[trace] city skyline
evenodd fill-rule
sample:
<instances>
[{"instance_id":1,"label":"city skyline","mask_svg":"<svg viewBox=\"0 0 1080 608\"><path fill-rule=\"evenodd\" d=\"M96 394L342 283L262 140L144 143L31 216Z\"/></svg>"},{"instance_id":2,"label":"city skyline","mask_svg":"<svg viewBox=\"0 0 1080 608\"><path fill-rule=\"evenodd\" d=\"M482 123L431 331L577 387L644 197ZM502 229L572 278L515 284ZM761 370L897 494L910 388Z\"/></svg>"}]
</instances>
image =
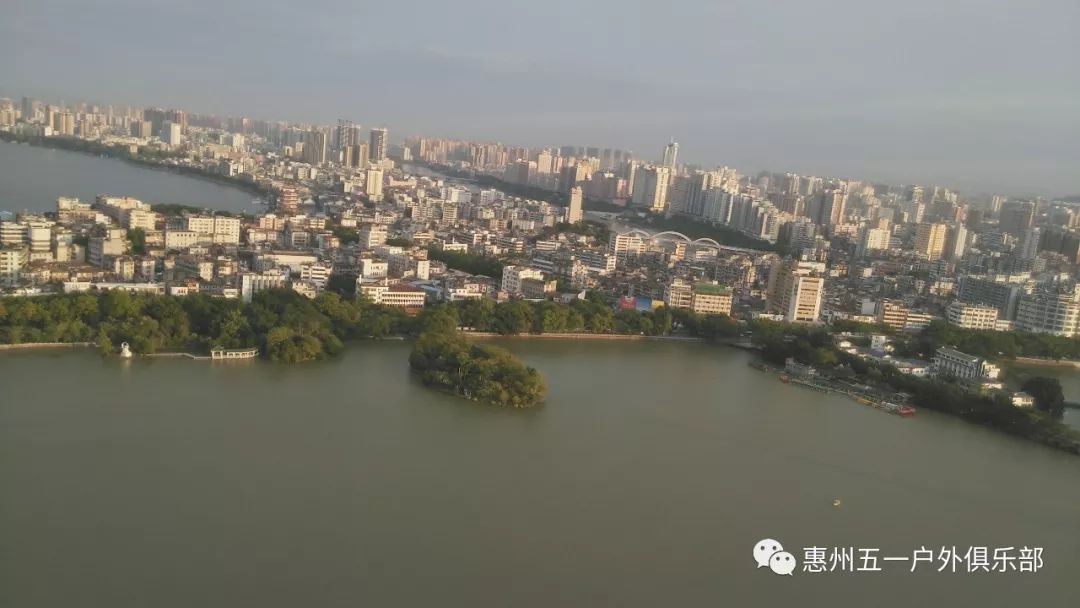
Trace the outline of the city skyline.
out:
<instances>
[{"instance_id":1,"label":"city skyline","mask_svg":"<svg viewBox=\"0 0 1080 608\"><path fill-rule=\"evenodd\" d=\"M665 140L680 141L680 157L695 164L842 176L894 183L935 183L970 191L1063 196L1080 192L1074 168L1080 156L1080 122L1068 101L1078 92L1076 41L1067 31L1079 8L1066 2L1048 2L1037 11L1013 9L1002 3L980 3L977 13L962 3L941 6L918 2L876 13L852 1L811 8L788 2L680 6L661 13L632 6L599 4L574 8L577 19L560 18L566 13L482 2L428 9L423 20L409 22L409 36L401 36L402 9L318 2L281 20L282 8L176 6L121 1L96 10L73 27L63 17L75 5L56 1L16 7L0 29L0 47L21 58L0 69L5 93L57 98L71 92L107 102L175 106L206 114L245 115L256 105L261 118L330 123L340 116L389 127L392 133L503 141L529 146L575 144L632 149L651 160ZM197 30L221 44L191 46L183 33ZM123 29L126 44L102 44L102 35ZM459 36L471 29L487 32L486 36ZM364 27L361 38L342 24Z\"/></svg>"},{"instance_id":2,"label":"city skyline","mask_svg":"<svg viewBox=\"0 0 1080 608\"><path fill-rule=\"evenodd\" d=\"M383 122L375 121L368 123L340 117L331 121L299 121L248 114L222 114L206 113L172 104L141 104L85 98L77 95L59 96L56 100L29 96L0 89L0 98L19 104L26 100L50 106L65 108L81 105L121 109L139 112L146 110L177 111L190 115L211 117L225 120L242 119L275 124L284 124L312 131L324 132L328 135L345 125L359 129L365 134L363 145L369 150L376 132L393 133ZM1012 190L1007 187L995 190L956 187L953 180L945 178L939 181L904 181L877 179L868 176L845 173L809 173L788 168L762 167L750 169L721 161L708 162L688 161L678 157L676 166L699 171L709 171L713 169L733 168L748 176L763 174L781 175L786 174L846 181L852 180L898 187L938 187L964 192L968 197L983 198L1000 195L1019 200L1035 199L1054 200L1080 197L1070 191L1045 194ZM496 144L510 148L519 147L535 151L549 150L558 155L561 148L569 147L583 149L594 148L598 150L624 150L644 165L663 168L667 165L669 153L678 156L680 143L673 138L660 149L660 142L641 152L604 144L594 145L575 142L571 144L554 142L531 144L503 140L448 136L409 132L405 134L385 135L387 148L396 141L396 146L409 139L441 139L479 144Z\"/></svg>"}]
</instances>

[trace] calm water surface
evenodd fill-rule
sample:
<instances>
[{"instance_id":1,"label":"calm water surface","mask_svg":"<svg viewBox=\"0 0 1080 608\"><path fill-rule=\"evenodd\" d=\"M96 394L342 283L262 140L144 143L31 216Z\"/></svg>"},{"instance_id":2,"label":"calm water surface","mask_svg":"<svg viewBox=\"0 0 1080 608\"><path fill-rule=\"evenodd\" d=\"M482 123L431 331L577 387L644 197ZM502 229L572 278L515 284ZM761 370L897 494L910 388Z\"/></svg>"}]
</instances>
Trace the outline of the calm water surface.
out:
<instances>
[{"instance_id":1,"label":"calm water surface","mask_svg":"<svg viewBox=\"0 0 1080 608\"><path fill-rule=\"evenodd\" d=\"M90 352L0 354L0 540L0 606L178 607L183 606L943 606L1080 606L1080 459L927 412L907 420L786 384L748 367L745 353L691 344L511 342L507 345L547 375L552 391L545 408L514 412L476 405L421 388L407 374L407 342L359 343L335 361L286 367L262 362L214 364L184 360L107 361ZM801 560L803 546L880 548L883 555L908 555L920 546L1044 546L1045 568L1037 574L951 574L887 563L885 573L775 575L756 568L750 550L763 536L778 539Z\"/></svg>"},{"instance_id":2,"label":"calm water surface","mask_svg":"<svg viewBox=\"0 0 1080 608\"><path fill-rule=\"evenodd\" d=\"M254 212L264 208L252 205L253 193L210 181L163 170L140 166L115 159L77 152L0 142L0 211L55 211L57 197L74 196L91 203L98 194L135 197L150 203L184 204L221 210Z\"/></svg>"}]
</instances>

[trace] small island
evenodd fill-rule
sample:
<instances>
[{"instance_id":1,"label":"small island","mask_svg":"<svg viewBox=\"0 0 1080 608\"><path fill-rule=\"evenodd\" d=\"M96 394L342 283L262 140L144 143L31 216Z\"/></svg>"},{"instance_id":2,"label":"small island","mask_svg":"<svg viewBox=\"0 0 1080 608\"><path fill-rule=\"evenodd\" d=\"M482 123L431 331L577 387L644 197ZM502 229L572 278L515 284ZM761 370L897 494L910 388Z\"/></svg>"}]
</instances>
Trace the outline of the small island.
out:
<instances>
[{"instance_id":1,"label":"small island","mask_svg":"<svg viewBox=\"0 0 1080 608\"><path fill-rule=\"evenodd\" d=\"M424 384L476 401L507 407L524 408L536 406L544 400L547 388L544 378L536 369L527 366L511 353L501 348L473 343L454 331L429 331L422 334L415 343L409 358L410 366Z\"/></svg>"}]
</instances>

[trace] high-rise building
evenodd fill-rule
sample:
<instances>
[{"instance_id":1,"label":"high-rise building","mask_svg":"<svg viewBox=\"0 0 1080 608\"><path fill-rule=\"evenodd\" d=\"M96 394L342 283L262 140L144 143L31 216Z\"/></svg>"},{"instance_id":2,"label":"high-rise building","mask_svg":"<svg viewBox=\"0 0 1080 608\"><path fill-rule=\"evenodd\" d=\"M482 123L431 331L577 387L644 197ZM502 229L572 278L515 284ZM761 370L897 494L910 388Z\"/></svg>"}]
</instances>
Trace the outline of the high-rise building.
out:
<instances>
[{"instance_id":1,"label":"high-rise building","mask_svg":"<svg viewBox=\"0 0 1080 608\"><path fill-rule=\"evenodd\" d=\"M1017 253L1021 260L1032 260L1036 258L1039 250L1042 230L1038 227L1029 227L1024 232L1018 246Z\"/></svg>"},{"instance_id":2,"label":"high-rise building","mask_svg":"<svg viewBox=\"0 0 1080 608\"><path fill-rule=\"evenodd\" d=\"M1072 263L1076 263L1080 258L1080 233L1062 228L1053 228L1045 230L1040 240L1039 250L1062 254L1067 259Z\"/></svg>"},{"instance_id":3,"label":"high-rise building","mask_svg":"<svg viewBox=\"0 0 1080 608\"><path fill-rule=\"evenodd\" d=\"M366 171L365 184L365 193L370 199L379 200L383 197L383 173L382 169L370 168Z\"/></svg>"},{"instance_id":4,"label":"high-rise building","mask_svg":"<svg viewBox=\"0 0 1080 608\"><path fill-rule=\"evenodd\" d=\"M856 253L857 257L864 257L872 253L889 249L891 240L891 231L887 228L874 227L868 225L862 229L858 243Z\"/></svg>"},{"instance_id":5,"label":"high-rise building","mask_svg":"<svg viewBox=\"0 0 1080 608\"><path fill-rule=\"evenodd\" d=\"M997 276L991 276L981 277L969 275L964 275L959 278L959 288L957 298L962 302L974 304L983 304L992 306L999 311L999 318L1006 320L1013 320L1016 316L1017 305L1020 297L1024 292L1022 285L1009 281L1009 277Z\"/></svg>"},{"instance_id":6,"label":"high-rise building","mask_svg":"<svg viewBox=\"0 0 1080 608\"><path fill-rule=\"evenodd\" d=\"M580 161L565 166L562 168L560 176L559 189L564 192L568 192L574 187L586 181L592 173L592 167L588 162ZM530 170L533 175L536 170L535 163L530 163Z\"/></svg>"},{"instance_id":7,"label":"high-rise building","mask_svg":"<svg viewBox=\"0 0 1080 608\"><path fill-rule=\"evenodd\" d=\"M130 123L129 130L132 137L144 139L151 137L152 133L152 125L150 122L142 120L135 120Z\"/></svg>"},{"instance_id":8,"label":"high-rise building","mask_svg":"<svg viewBox=\"0 0 1080 608\"><path fill-rule=\"evenodd\" d=\"M702 217L723 224L730 224L733 208L733 195L725 190L718 188L713 188L706 191L703 196Z\"/></svg>"},{"instance_id":9,"label":"high-rise building","mask_svg":"<svg viewBox=\"0 0 1080 608\"><path fill-rule=\"evenodd\" d=\"M1001 231L1018 237L1023 235L1027 229L1031 227L1034 219L1035 205L1030 202L1019 202L1016 201L1003 204L1000 213L999 226Z\"/></svg>"},{"instance_id":10,"label":"high-rise building","mask_svg":"<svg viewBox=\"0 0 1080 608\"><path fill-rule=\"evenodd\" d=\"M369 151L371 162L377 163L383 160L387 157L388 149L388 130L385 128L373 128L370 132L370 146Z\"/></svg>"},{"instance_id":11,"label":"high-rise building","mask_svg":"<svg viewBox=\"0 0 1080 608\"><path fill-rule=\"evenodd\" d=\"M367 143L359 143L361 144L350 145L346 146L343 151L343 164L348 167L365 169L369 163L369 147Z\"/></svg>"},{"instance_id":12,"label":"high-rise building","mask_svg":"<svg viewBox=\"0 0 1080 608\"><path fill-rule=\"evenodd\" d=\"M582 221L583 217L583 191L581 186L574 186L570 192L570 201L567 216L567 222L573 224Z\"/></svg>"},{"instance_id":13,"label":"high-rise building","mask_svg":"<svg viewBox=\"0 0 1080 608\"><path fill-rule=\"evenodd\" d=\"M967 252L968 242L969 239L967 227L959 223L949 227L947 234L946 243L943 255L946 260L953 262L961 260Z\"/></svg>"},{"instance_id":14,"label":"high-rise building","mask_svg":"<svg viewBox=\"0 0 1080 608\"><path fill-rule=\"evenodd\" d=\"M58 124L53 128L57 133L62 135L73 136L75 133L75 118L72 112L65 110L57 114L58 120Z\"/></svg>"},{"instance_id":15,"label":"high-rise building","mask_svg":"<svg viewBox=\"0 0 1080 608\"><path fill-rule=\"evenodd\" d=\"M612 232L609 239L609 253L619 258L643 254L646 248L646 243L642 236L634 234L620 234Z\"/></svg>"},{"instance_id":16,"label":"high-rise building","mask_svg":"<svg viewBox=\"0 0 1080 608\"><path fill-rule=\"evenodd\" d=\"M674 169L677 163L678 149L678 143L673 140L665 147L662 162L662 166L670 169Z\"/></svg>"},{"instance_id":17,"label":"high-rise building","mask_svg":"<svg viewBox=\"0 0 1080 608\"><path fill-rule=\"evenodd\" d=\"M333 145L335 150L343 151L350 146L354 146L362 143L362 132L360 126L350 121L339 119L334 134L334 140Z\"/></svg>"},{"instance_id":18,"label":"high-rise building","mask_svg":"<svg viewBox=\"0 0 1080 608\"><path fill-rule=\"evenodd\" d=\"M1080 291L1071 286L1062 288L1049 288L1038 291L1030 295L1022 295L1019 301L1015 324L1017 330L1029 332L1049 334L1062 337L1072 337L1080 335Z\"/></svg>"},{"instance_id":19,"label":"high-rise building","mask_svg":"<svg viewBox=\"0 0 1080 608\"><path fill-rule=\"evenodd\" d=\"M770 274L767 302L767 307L773 312L784 316L785 321L803 323L815 323L819 320L824 292L824 278L816 275L823 270L823 263L805 263L794 260L784 260L775 263Z\"/></svg>"},{"instance_id":20,"label":"high-rise building","mask_svg":"<svg viewBox=\"0 0 1080 608\"><path fill-rule=\"evenodd\" d=\"M35 102L31 99L24 96L21 101L21 105L22 117L24 121L31 122L36 120L36 113Z\"/></svg>"},{"instance_id":21,"label":"high-rise building","mask_svg":"<svg viewBox=\"0 0 1080 608\"><path fill-rule=\"evenodd\" d=\"M536 161L536 170L537 174L542 175L553 173L554 165L554 157L548 149L545 149L538 153Z\"/></svg>"},{"instance_id":22,"label":"high-rise building","mask_svg":"<svg viewBox=\"0 0 1080 608\"><path fill-rule=\"evenodd\" d=\"M327 141L326 132L319 130L314 130L305 132L303 146L303 161L316 166L324 164L327 158Z\"/></svg>"},{"instance_id":23,"label":"high-rise building","mask_svg":"<svg viewBox=\"0 0 1080 608\"><path fill-rule=\"evenodd\" d=\"M942 259L945 249L948 227L946 224L919 224L916 232L915 253L929 260L937 260Z\"/></svg>"},{"instance_id":24,"label":"high-rise building","mask_svg":"<svg viewBox=\"0 0 1080 608\"><path fill-rule=\"evenodd\" d=\"M663 212L667 205L667 192L670 175L670 169L666 167L649 166L640 168L635 173L632 198L632 206L643 207L655 212Z\"/></svg>"},{"instance_id":25,"label":"high-rise building","mask_svg":"<svg viewBox=\"0 0 1080 608\"><path fill-rule=\"evenodd\" d=\"M705 201L707 193L713 189L718 189L722 186L721 181L721 176L719 171L701 171L689 176L688 189L686 197L685 212L690 215L697 216L705 216Z\"/></svg>"},{"instance_id":26,"label":"high-rise building","mask_svg":"<svg viewBox=\"0 0 1080 608\"><path fill-rule=\"evenodd\" d=\"M807 206L807 215L817 224L821 226L831 226L841 223L845 215L846 210L847 194L841 189L825 190L812 200L812 204Z\"/></svg>"},{"instance_id":27,"label":"high-rise building","mask_svg":"<svg viewBox=\"0 0 1080 608\"><path fill-rule=\"evenodd\" d=\"M162 123L160 138L161 137L162 142L170 146L179 146L182 142L182 132L181 125L169 120L167 120Z\"/></svg>"}]
</instances>

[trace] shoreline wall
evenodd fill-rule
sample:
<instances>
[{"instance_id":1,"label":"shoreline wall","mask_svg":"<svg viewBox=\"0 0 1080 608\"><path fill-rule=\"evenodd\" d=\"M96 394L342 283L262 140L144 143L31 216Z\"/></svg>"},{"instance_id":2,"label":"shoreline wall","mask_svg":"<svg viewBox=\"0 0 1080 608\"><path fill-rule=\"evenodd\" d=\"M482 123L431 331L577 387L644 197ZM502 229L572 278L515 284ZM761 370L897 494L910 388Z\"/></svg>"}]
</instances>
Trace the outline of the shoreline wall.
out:
<instances>
[{"instance_id":1,"label":"shoreline wall","mask_svg":"<svg viewBox=\"0 0 1080 608\"><path fill-rule=\"evenodd\" d=\"M702 339L694 337L672 336L652 336L632 334L603 334L581 333L553 333L504 335L492 332L483 332L459 330L462 335L470 337L483 338L528 339L573 340L659 340L689 342L701 342Z\"/></svg>"},{"instance_id":2,"label":"shoreline wall","mask_svg":"<svg viewBox=\"0 0 1080 608\"><path fill-rule=\"evenodd\" d=\"M60 348L76 348L93 347L97 345L92 342L74 342L70 343L62 342L47 342L43 343L31 343L9 344L0 344L0 351L9 350L24 350L37 349Z\"/></svg>"},{"instance_id":3,"label":"shoreline wall","mask_svg":"<svg viewBox=\"0 0 1080 608\"><path fill-rule=\"evenodd\" d=\"M1061 359L1050 359L1030 357L1015 357L1014 362L1018 364L1033 366L1060 367L1073 368L1080 369L1080 361Z\"/></svg>"}]
</instances>

